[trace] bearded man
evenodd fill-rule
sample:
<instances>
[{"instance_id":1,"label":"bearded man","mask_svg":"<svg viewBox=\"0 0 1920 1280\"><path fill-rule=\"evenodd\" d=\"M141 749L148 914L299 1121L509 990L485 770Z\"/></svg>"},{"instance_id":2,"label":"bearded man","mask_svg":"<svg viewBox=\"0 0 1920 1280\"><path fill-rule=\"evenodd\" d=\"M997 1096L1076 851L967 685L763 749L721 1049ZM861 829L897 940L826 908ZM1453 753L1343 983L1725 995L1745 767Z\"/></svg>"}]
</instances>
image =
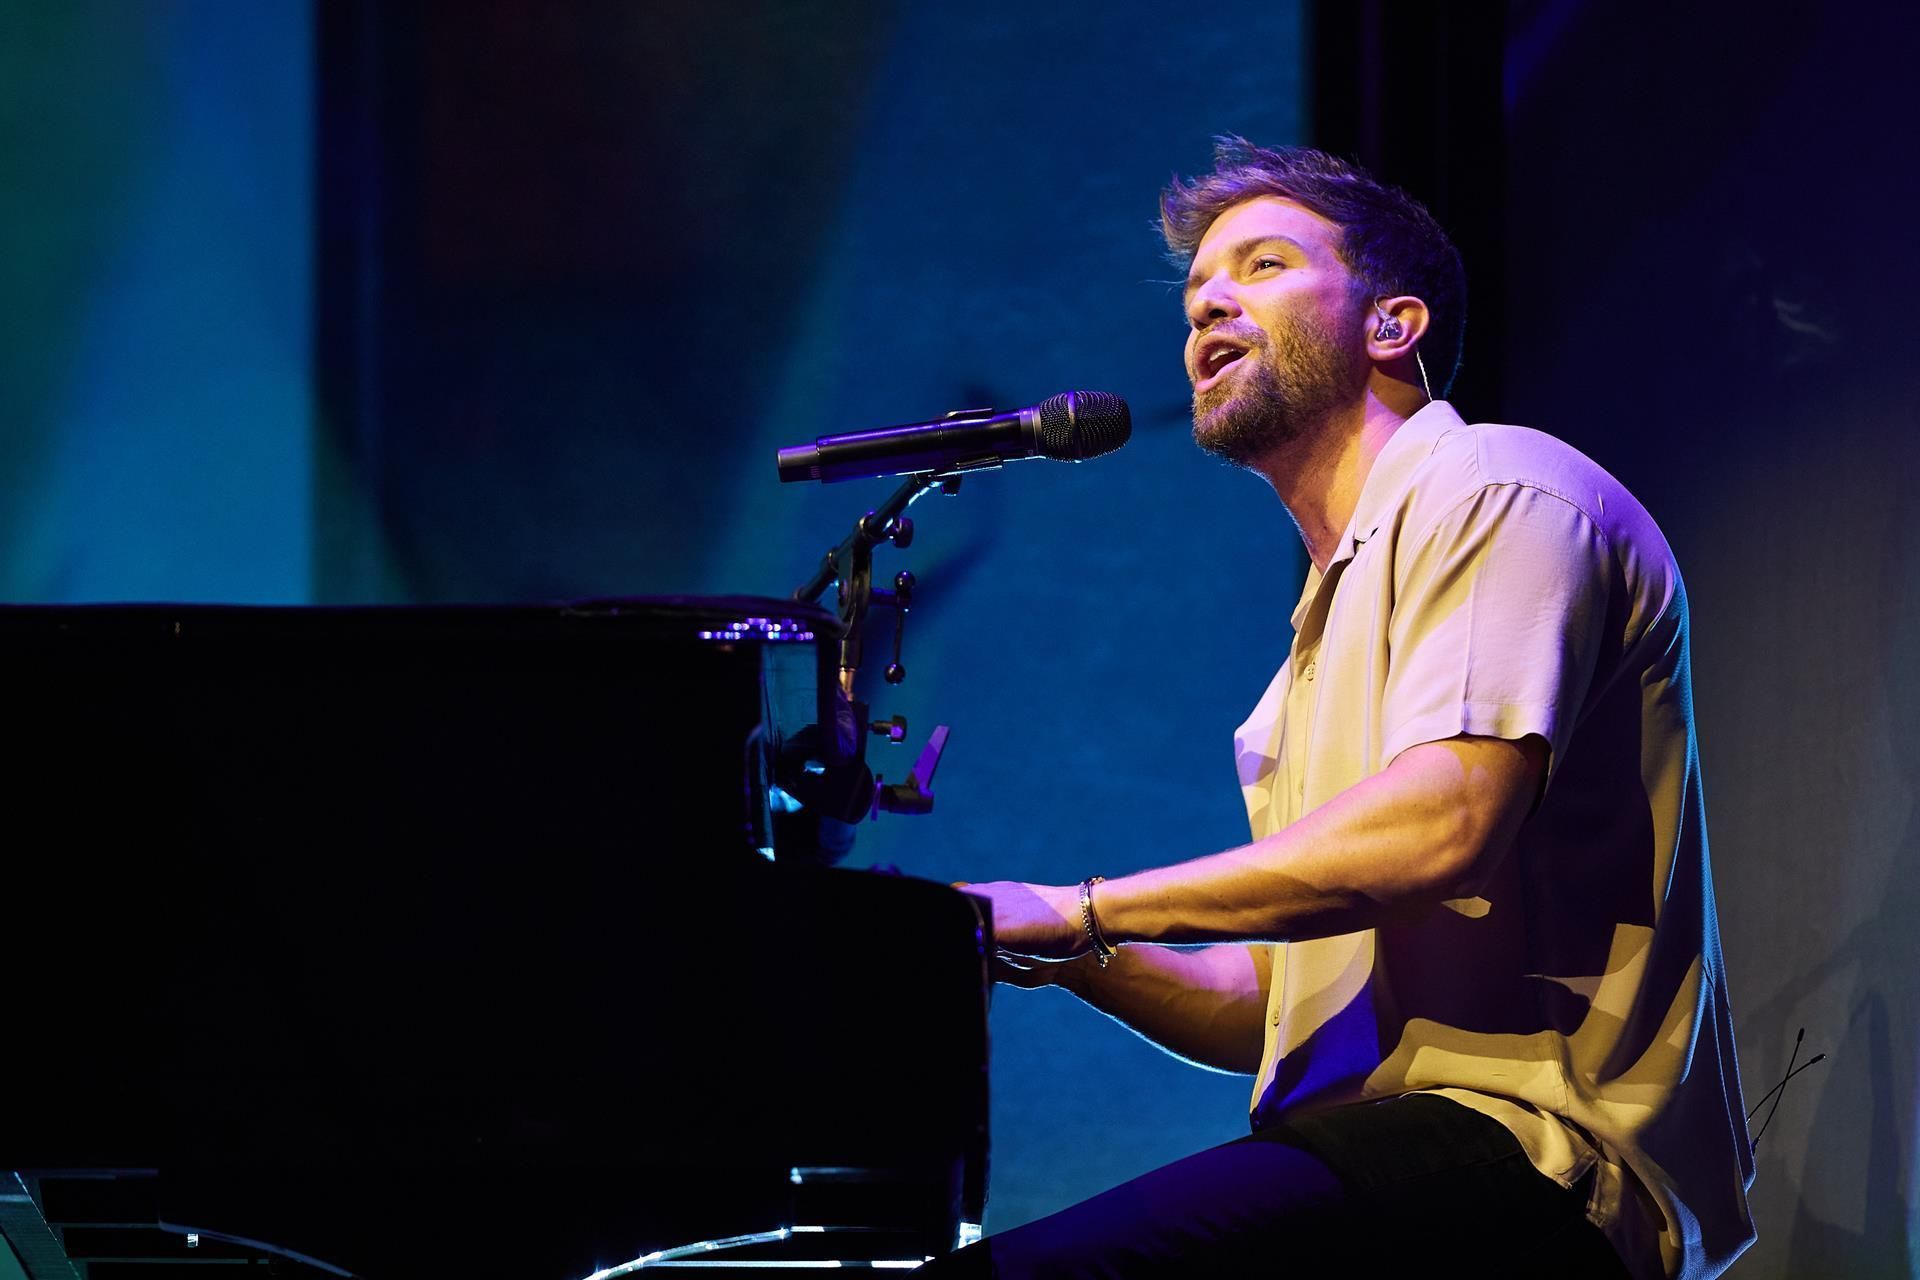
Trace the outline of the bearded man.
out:
<instances>
[{"instance_id":1,"label":"bearded man","mask_svg":"<svg viewBox=\"0 0 1920 1280\"><path fill-rule=\"evenodd\" d=\"M1424 207L1352 165L1308 149L1267 149L1222 139L1213 172L1163 192L1161 217L1170 252L1186 270L1187 359L1198 445L1265 478L1297 525L1311 561L1287 659L1234 741L1253 843L1129 876L1058 886L1005 882L969 886L992 902L1001 981L1062 988L1191 1062L1252 1075L1251 1133L929 1265L933 1275L1084 1277L1406 1274L1440 1265L1479 1275L1713 1277L1753 1240L1745 1193L1753 1178L1712 891L1692 718L1686 598L1672 553L1646 510L1601 467L1550 436L1515 426L1468 426L1443 399L1460 357L1466 293L1459 255Z\"/></svg>"}]
</instances>

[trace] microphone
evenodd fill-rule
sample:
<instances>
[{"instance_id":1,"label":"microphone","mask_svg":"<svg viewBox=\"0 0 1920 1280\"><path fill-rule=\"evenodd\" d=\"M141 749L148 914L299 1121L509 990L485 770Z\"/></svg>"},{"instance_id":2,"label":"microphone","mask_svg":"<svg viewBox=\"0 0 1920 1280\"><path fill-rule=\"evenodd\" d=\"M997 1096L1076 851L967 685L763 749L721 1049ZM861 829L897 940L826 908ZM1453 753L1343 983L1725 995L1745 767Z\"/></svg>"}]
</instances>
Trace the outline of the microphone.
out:
<instances>
[{"instance_id":1,"label":"microphone","mask_svg":"<svg viewBox=\"0 0 1920 1280\"><path fill-rule=\"evenodd\" d=\"M1131 430L1130 409L1121 397L1103 392L1071 391L1053 396L1039 405L1001 414L990 410L959 410L941 419L818 438L813 444L781 448L777 457L781 482L811 481L831 482L896 475L959 472L997 467L1007 462L1036 457L1075 462L1112 452L1127 442Z\"/></svg>"}]
</instances>

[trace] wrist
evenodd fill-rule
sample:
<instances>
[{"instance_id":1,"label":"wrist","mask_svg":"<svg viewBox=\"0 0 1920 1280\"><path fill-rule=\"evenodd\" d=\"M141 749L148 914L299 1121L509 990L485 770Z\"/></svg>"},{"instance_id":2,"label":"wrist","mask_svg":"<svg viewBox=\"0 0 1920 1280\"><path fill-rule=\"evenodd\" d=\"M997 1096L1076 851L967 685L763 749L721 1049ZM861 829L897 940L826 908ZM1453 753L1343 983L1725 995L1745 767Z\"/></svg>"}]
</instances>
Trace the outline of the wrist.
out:
<instances>
[{"instance_id":1,"label":"wrist","mask_svg":"<svg viewBox=\"0 0 1920 1280\"><path fill-rule=\"evenodd\" d=\"M1088 998L1099 965L1090 953L1048 967L1052 970L1054 985L1082 999Z\"/></svg>"},{"instance_id":2,"label":"wrist","mask_svg":"<svg viewBox=\"0 0 1920 1280\"><path fill-rule=\"evenodd\" d=\"M1094 887L1107 883L1104 876L1094 876L1079 883L1075 888L1075 903L1081 931L1096 963L1103 968L1114 958L1117 951L1105 932L1094 899Z\"/></svg>"}]
</instances>

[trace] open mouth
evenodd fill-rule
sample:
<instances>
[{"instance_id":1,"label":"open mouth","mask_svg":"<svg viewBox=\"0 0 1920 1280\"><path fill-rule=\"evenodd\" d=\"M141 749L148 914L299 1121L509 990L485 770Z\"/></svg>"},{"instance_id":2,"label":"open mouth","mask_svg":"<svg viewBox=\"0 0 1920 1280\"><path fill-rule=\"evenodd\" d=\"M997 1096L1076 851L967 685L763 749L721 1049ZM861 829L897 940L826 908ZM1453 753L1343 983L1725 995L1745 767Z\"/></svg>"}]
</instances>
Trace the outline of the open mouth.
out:
<instances>
[{"instance_id":1,"label":"open mouth","mask_svg":"<svg viewBox=\"0 0 1920 1280\"><path fill-rule=\"evenodd\" d=\"M1201 352L1197 370L1199 377L1195 384L1195 392L1204 392L1217 383L1224 374L1248 354L1247 349L1223 344L1217 344Z\"/></svg>"}]
</instances>

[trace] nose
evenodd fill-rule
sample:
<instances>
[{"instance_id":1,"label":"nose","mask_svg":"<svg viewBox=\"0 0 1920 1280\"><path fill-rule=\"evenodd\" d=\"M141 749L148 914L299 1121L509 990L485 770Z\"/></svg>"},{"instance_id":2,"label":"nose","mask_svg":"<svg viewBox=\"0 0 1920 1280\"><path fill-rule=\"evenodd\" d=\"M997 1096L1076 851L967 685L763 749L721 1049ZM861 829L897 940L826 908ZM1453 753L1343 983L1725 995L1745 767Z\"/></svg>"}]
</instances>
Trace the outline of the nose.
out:
<instances>
[{"instance_id":1,"label":"nose","mask_svg":"<svg viewBox=\"0 0 1920 1280\"><path fill-rule=\"evenodd\" d=\"M1186 311L1191 326L1196 330L1203 330L1225 319L1237 318L1242 313L1233 292L1231 281L1223 270L1203 281L1187 300Z\"/></svg>"}]
</instances>

